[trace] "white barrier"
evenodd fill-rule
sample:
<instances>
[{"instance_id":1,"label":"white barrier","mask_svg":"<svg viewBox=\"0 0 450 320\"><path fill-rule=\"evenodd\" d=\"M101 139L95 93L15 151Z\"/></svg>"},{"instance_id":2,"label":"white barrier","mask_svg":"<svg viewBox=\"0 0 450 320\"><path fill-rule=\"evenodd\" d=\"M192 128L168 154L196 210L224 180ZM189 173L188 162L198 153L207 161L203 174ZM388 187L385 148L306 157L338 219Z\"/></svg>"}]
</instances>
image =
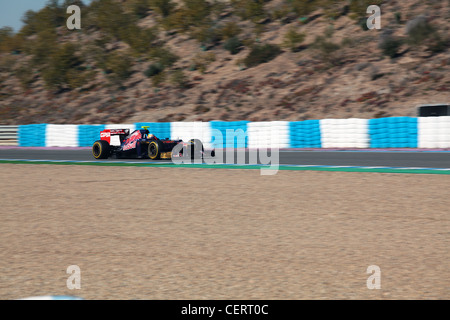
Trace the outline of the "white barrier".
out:
<instances>
[{"instance_id":1,"label":"white barrier","mask_svg":"<svg viewBox=\"0 0 450 320\"><path fill-rule=\"evenodd\" d=\"M78 147L78 125L58 125L48 124L46 127L46 136L45 145L48 147Z\"/></svg>"},{"instance_id":2,"label":"white barrier","mask_svg":"<svg viewBox=\"0 0 450 320\"><path fill-rule=\"evenodd\" d=\"M450 148L450 116L443 116L441 117L422 117L418 118L418 148Z\"/></svg>"},{"instance_id":3,"label":"white barrier","mask_svg":"<svg viewBox=\"0 0 450 320\"><path fill-rule=\"evenodd\" d=\"M180 139L186 142L192 139L197 139L201 140L205 148L212 148L212 135L211 124L208 122L171 122L171 139Z\"/></svg>"},{"instance_id":4,"label":"white barrier","mask_svg":"<svg viewBox=\"0 0 450 320\"><path fill-rule=\"evenodd\" d=\"M248 148L288 148L290 144L290 130L288 121L274 121L270 122L251 122L247 124L248 128Z\"/></svg>"},{"instance_id":5,"label":"white barrier","mask_svg":"<svg viewBox=\"0 0 450 320\"><path fill-rule=\"evenodd\" d=\"M369 140L368 123L368 119L324 119L320 121L322 148L368 148L370 145Z\"/></svg>"}]
</instances>

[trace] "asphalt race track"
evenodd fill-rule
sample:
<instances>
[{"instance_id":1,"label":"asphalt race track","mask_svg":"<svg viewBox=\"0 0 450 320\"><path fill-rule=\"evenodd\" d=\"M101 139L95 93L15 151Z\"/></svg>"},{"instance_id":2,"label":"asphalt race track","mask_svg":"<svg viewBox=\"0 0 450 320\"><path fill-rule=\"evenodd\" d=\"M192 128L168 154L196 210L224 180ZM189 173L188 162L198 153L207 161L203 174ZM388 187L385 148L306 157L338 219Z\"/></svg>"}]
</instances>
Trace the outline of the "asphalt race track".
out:
<instances>
[{"instance_id":1,"label":"asphalt race track","mask_svg":"<svg viewBox=\"0 0 450 320\"><path fill-rule=\"evenodd\" d=\"M280 151L280 165L309 165L342 166L375 166L398 167L437 168L450 168L450 152L446 151L330 151L323 150L319 151ZM68 150L65 149L61 150L53 149L49 150L29 148L31 149L0 149L0 159L52 160L94 161L93 157L90 149ZM141 162L150 160L130 159L129 161ZM247 150L245 159L249 158ZM119 161L114 159L110 159L107 161Z\"/></svg>"}]
</instances>

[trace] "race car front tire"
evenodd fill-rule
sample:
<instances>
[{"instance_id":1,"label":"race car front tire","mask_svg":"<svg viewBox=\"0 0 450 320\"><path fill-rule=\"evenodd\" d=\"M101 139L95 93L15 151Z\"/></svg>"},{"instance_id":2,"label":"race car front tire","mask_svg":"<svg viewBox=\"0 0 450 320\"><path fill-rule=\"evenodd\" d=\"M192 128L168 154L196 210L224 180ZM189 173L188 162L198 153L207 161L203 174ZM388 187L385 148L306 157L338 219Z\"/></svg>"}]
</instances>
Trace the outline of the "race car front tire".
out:
<instances>
[{"instance_id":1,"label":"race car front tire","mask_svg":"<svg viewBox=\"0 0 450 320\"><path fill-rule=\"evenodd\" d=\"M159 141L152 141L148 146L148 157L152 160L159 160L161 157L161 153L163 150L163 146L161 142Z\"/></svg>"},{"instance_id":2,"label":"race car front tire","mask_svg":"<svg viewBox=\"0 0 450 320\"><path fill-rule=\"evenodd\" d=\"M92 148L92 152L95 159L106 159L109 157L110 153L110 145L107 141L101 140L95 142Z\"/></svg>"}]
</instances>

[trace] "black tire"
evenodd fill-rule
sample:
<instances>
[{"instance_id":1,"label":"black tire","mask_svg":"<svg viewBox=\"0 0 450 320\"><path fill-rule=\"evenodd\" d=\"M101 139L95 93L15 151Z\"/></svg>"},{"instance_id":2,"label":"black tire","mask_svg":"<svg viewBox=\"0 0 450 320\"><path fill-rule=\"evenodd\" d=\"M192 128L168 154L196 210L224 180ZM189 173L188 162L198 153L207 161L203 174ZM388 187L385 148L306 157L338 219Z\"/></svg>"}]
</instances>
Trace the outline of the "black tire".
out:
<instances>
[{"instance_id":1,"label":"black tire","mask_svg":"<svg viewBox=\"0 0 450 320\"><path fill-rule=\"evenodd\" d=\"M204 149L203 143L198 139L192 139L188 142L190 143L189 149L189 153L191 160L194 160L196 158L202 159L203 155Z\"/></svg>"},{"instance_id":2,"label":"black tire","mask_svg":"<svg viewBox=\"0 0 450 320\"><path fill-rule=\"evenodd\" d=\"M107 141L101 140L94 142L92 149L92 152L95 159L107 159L110 155L110 145Z\"/></svg>"},{"instance_id":3,"label":"black tire","mask_svg":"<svg viewBox=\"0 0 450 320\"><path fill-rule=\"evenodd\" d=\"M163 144L159 141L156 140L151 142L148 147L148 157L152 160L159 160L161 157L161 152L163 152Z\"/></svg>"}]
</instances>

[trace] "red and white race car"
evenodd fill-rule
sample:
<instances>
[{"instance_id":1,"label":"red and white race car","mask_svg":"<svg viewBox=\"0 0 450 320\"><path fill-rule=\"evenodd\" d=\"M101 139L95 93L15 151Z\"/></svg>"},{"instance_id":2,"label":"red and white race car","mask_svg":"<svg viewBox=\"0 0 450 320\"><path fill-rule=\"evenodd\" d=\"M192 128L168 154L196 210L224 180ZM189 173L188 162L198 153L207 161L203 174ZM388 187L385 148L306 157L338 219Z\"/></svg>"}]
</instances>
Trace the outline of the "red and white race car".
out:
<instances>
[{"instance_id":1,"label":"red and white race car","mask_svg":"<svg viewBox=\"0 0 450 320\"><path fill-rule=\"evenodd\" d=\"M134 131L130 134L130 129L109 129L101 131L100 136L101 140L96 141L93 145L92 152L95 159L106 159L111 157L122 158L148 158L153 160L166 159L172 159L172 157L186 157L192 159L202 159L205 152L202 142L197 139L192 139L186 143L181 140L160 139L149 132L148 127L144 127ZM112 145L110 139L115 136L119 136L120 145ZM214 150L212 150L210 155L214 157ZM177 153L173 154L175 146Z\"/></svg>"}]
</instances>

